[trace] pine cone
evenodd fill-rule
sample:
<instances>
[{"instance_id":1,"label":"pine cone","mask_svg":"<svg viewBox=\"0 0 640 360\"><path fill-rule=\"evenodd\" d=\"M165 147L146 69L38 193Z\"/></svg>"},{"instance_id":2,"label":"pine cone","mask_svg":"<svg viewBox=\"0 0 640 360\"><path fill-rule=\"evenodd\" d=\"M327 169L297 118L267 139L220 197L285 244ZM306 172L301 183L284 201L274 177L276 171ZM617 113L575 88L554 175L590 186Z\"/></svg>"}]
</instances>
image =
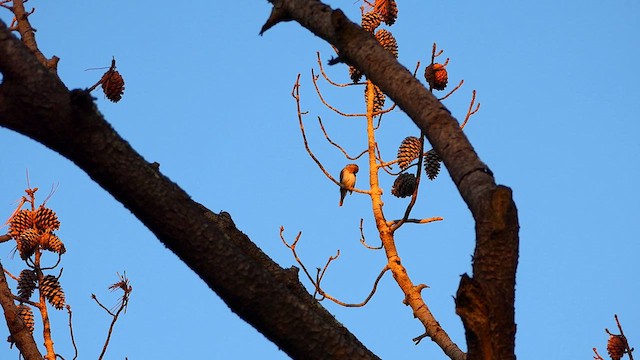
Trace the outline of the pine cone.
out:
<instances>
[{"instance_id":1,"label":"pine cone","mask_svg":"<svg viewBox=\"0 0 640 360\"><path fill-rule=\"evenodd\" d=\"M401 170L405 169L410 165L412 161L419 157L422 150L422 144L419 138L413 136L409 136L403 140L400 146L397 154L398 162Z\"/></svg>"},{"instance_id":2,"label":"pine cone","mask_svg":"<svg viewBox=\"0 0 640 360\"><path fill-rule=\"evenodd\" d=\"M415 175L407 173L403 173L398 176L394 182L391 192L395 197L404 198L412 195L416 187L416 179Z\"/></svg>"},{"instance_id":3,"label":"pine cone","mask_svg":"<svg viewBox=\"0 0 640 360\"><path fill-rule=\"evenodd\" d=\"M30 332L31 333L33 333L35 324L33 311L32 310L30 306L23 304L21 304L17 306L18 312L19 317L21 318L27 328Z\"/></svg>"},{"instance_id":4,"label":"pine cone","mask_svg":"<svg viewBox=\"0 0 640 360\"><path fill-rule=\"evenodd\" d=\"M65 296L63 291L58 280L55 276L51 275L46 275L40 285L40 289L46 298L56 309L60 310L64 308L65 302Z\"/></svg>"},{"instance_id":5,"label":"pine cone","mask_svg":"<svg viewBox=\"0 0 640 360\"><path fill-rule=\"evenodd\" d=\"M389 51L397 58L398 56L398 48L397 41L389 31L385 29L379 29L375 34L375 36L378 41L385 49Z\"/></svg>"},{"instance_id":6,"label":"pine cone","mask_svg":"<svg viewBox=\"0 0 640 360\"><path fill-rule=\"evenodd\" d=\"M66 252L66 248L60 239L56 235L52 233L47 232L42 235L41 241L41 245L44 250L48 250L59 254L63 254Z\"/></svg>"},{"instance_id":7,"label":"pine cone","mask_svg":"<svg viewBox=\"0 0 640 360\"><path fill-rule=\"evenodd\" d=\"M446 68L442 64L436 63L430 65L426 67L424 75L426 80L433 89L439 90L443 90L446 88L448 81L448 74Z\"/></svg>"},{"instance_id":8,"label":"pine cone","mask_svg":"<svg viewBox=\"0 0 640 360\"><path fill-rule=\"evenodd\" d=\"M612 360L620 360L623 356L626 351L626 342L624 336L620 335L611 335L608 340L607 349L608 353Z\"/></svg>"},{"instance_id":9,"label":"pine cone","mask_svg":"<svg viewBox=\"0 0 640 360\"><path fill-rule=\"evenodd\" d=\"M34 223L33 219L34 213L30 210L22 209L15 214L10 220L9 225L9 234L13 239L18 239L22 233L27 229L33 228Z\"/></svg>"},{"instance_id":10,"label":"pine cone","mask_svg":"<svg viewBox=\"0 0 640 360\"><path fill-rule=\"evenodd\" d=\"M105 95L110 101L114 102L118 102L122 97L124 90L124 82L123 78L118 71L112 68L103 75L100 81L102 85L103 91Z\"/></svg>"},{"instance_id":11,"label":"pine cone","mask_svg":"<svg viewBox=\"0 0 640 360\"><path fill-rule=\"evenodd\" d=\"M363 29L367 31L372 33L380 26L382 19L378 13L376 12L370 12L368 13L367 13L362 16L361 25Z\"/></svg>"},{"instance_id":12,"label":"pine cone","mask_svg":"<svg viewBox=\"0 0 640 360\"><path fill-rule=\"evenodd\" d=\"M358 83L361 79L363 75L359 70L352 66L349 66L349 73L350 77L353 82L354 83Z\"/></svg>"},{"instance_id":13,"label":"pine cone","mask_svg":"<svg viewBox=\"0 0 640 360\"><path fill-rule=\"evenodd\" d=\"M17 249L19 252L22 259L25 260L33 254L39 242L40 235L36 230L31 228L24 231L17 240Z\"/></svg>"},{"instance_id":14,"label":"pine cone","mask_svg":"<svg viewBox=\"0 0 640 360\"><path fill-rule=\"evenodd\" d=\"M395 20L397 19L398 9L395 0L375 0L374 11L380 15L385 23L390 26L394 24Z\"/></svg>"},{"instance_id":15,"label":"pine cone","mask_svg":"<svg viewBox=\"0 0 640 360\"><path fill-rule=\"evenodd\" d=\"M44 207L42 204L36 211L34 220L36 228L43 232L48 231L53 231L59 229L60 225L60 221L58 219L56 213L52 209Z\"/></svg>"},{"instance_id":16,"label":"pine cone","mask_svg":"<svg viewBox=\"0 0 640 360\"><path fill-rule=\"evenodd\" d=\"M17 286L18 292L18 296L23 299L28 300L30 299L35 289L36 285L37 277L35 271L28 269L26 269L21 271L18 282Z\"/></svg>"},{"instance_id":17,"label":"pine cone","mask_svg":"<svg viewBox=\"0 0 640 360\"><path fill-rule=\"evenodd\" d=\"M385 96L378 86L374 85L372 86L374 86L373 91L374 91L373 108L373 112L377 112L381 111L384 105L385 101ZM368 90L369 86L369 82L365 88L365 101L368 105Z\"/></svg>"},{"instance_id":18,"label":"pine cone","mask_svg":"<svg viewBox=\"0 0 640 360\"><path fill-rule=\"evenodd\" d=\"M430 180L434 180L439 173L441 166L441 160L433 148L426 153L424 160L424 168L427 175Z\"/></svg>"}]
</instances>

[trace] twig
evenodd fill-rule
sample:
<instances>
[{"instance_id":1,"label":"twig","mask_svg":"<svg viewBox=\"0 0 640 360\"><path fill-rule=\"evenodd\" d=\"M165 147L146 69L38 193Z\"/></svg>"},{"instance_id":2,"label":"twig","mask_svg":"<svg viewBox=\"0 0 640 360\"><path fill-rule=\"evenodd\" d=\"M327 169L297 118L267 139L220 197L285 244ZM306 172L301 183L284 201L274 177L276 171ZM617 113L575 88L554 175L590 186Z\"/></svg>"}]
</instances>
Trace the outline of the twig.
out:
<instances>
[{"instance_id":1,"label":"twig","mask_svg":"<svg viewBox=\"0 0 640 360\"><path fill-rule=\"evenodd\" d=\"M354 157L349 156L347 152L345 151L343 147L331 140L326 131L323 124L320 116L318 116L318 118L319 124L324 135L328 142L332 145L338 148L344 155L347 159L352 160L356 160L363 156L362 155L366 154L367 150L363 150L360 154Z\"/></svg>"},{"instance_id":2,"label":"twig","mask_svg":"<svg viewBox=\"0 0 640 360\"><path fill-rule=\"evenodd\" d=\"M404 221L405 223L409 223L424 224L439 221L444 221L443 217L430 217L432 218L415 219L411 218ZM403 219L398 219L397 220L393 220L386 222L391 226L401 221Z\"/></svg>"},{"instance_id":3,"label":"twig","mask_svg":"<svg viewBox=\"0 0 640 360\"><path fill-rule=\"evenodd\" d=\"M623 330L618 318L617 314L614 314L614 317L616 321L618 328L623 339L625 344L628 355L630 360L633 360L633 356L632 353L634 349L629 346L627 338L624 334Z\"/></svg>"},{"instance_id":4,"label":"twig","mask_svg":"<svg viewBox=\"0 0 640 360\"><path fill-rule=\"evenodd\" d=\"M313 83L319 98L324 105L338 114L345 117L364 117L367 115L365 114L354 114L346 113L334 107L327 102L326 101L322 95L317 83L318 76L316 75L315 74L313 69L311 70L312 74L312 81Z\"/></svg>"},{"instance_id":5,"label":"twig","mask_svg":"<svg viewBox=\"0 0 640 360\"><path fill-rule=\"evenodd\" d=\"M378 283L386 272L391 269L386 264L385 266L375 280L371 291L366 298L362 302L358 303L346 303L339 300L331 296L325 292L320 288L319 282L316 287L320 295L321 295L325 298L330 300L339 305L346 307L362 307L366 305L370 300L376 292Z\"/></svg>"},{"instance_id":6,"label":"twig","mask_svg":"<svg viewBox=\"0 0 640 360\"><path fill-rule=\"evenodd\" d=\"M119 274L120 280L108 288L113 291L119 289L123 289L123 295L119 302L118 310L114 313L113 313L103 305L100 303L95 294L92 294L92 299L109 314L113 317L108 332L106 340L101 353L98 360L101 360L106 352L115 324L116 323L121 312L125 311L126 314L126 309L128 305L129 296L133 288L129 284L129 280L127 279L126 274L121 276Z\"/></svg>"},{"instance_id":7,"label":"twig","mask_svg":"<svg viewBox=\"0 0 640 360\"><path fill-rule=\"evenodd\" d=\"M68 312L69 316L69 323L70 335L73 347L75 352L74 356L72 360L78 359L77 358L78 354L78 350L75 341L72 324L72 313L70 305L66 305L66 308Z\"/></svg>"},{"instance_id":8,"label":"twig","mask_svg":"<svg viewBox=\"0 0 640 360\"><path fill-rule=\"evenodd\" d=\"M326 74L324 70L320 56L320 52L317 52L317 60L321 73L327 82L337 87L345 87L357 85L364 85L364 83L341 83L343 84L333 82Z\"/></svg>"},{"instance_id":9,"label":"twig","mask_svg":"<svg viewBox=\"0 0 640 360\"><path fill-rule=\"evenodd\" d=\"M361 217L359 229L360 228L361 237L360 241L362 245L369 249L374 250L379 250L383 248L383 247L382 243L379 247L374 247L367 244L365 238L363 230L363 217L362 219Z\"/></svg>"},{"instance_id":10,"label":"twig","mask_svg":"<svg viewBox=\"0 0 640 360\"><path fill-rule=\"evenodd\" d=\"M461 80L459 84L454 88L446 95L441 98L437 99L440 101L442 101L446 99L456 91L463 85L464 81L465 80Z\"/></svg>"},{"instance_id":11,"label":"twig","mask_svg":"<svg viewBox=\"0 0 640 360\"><path fill-rule=\"evenodd\" d=\"M476 90L472 90L472 97L465 119L461 125L461 129L464 129L468 121L473 114L477 113L480 107L480 103L477 103L477 105L475 109L473 109L473 106L475 102L476 96Z\"/></svg>"}]
</instances>

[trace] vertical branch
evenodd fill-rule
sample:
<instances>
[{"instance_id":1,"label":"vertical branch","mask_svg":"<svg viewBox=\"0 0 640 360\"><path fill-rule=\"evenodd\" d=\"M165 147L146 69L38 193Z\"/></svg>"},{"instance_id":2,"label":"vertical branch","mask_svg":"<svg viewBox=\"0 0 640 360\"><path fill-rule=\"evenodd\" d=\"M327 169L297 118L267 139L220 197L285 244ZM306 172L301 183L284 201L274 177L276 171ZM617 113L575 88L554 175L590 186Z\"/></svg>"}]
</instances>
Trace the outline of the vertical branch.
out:
<instances>
[{"instance_id":1,"label":"vertical branch","mask_svg":"<svg viewBox=\"0 0 640 360\"><path fill-rule=\"evenodd\" d=\"M425 328L425 333L442 348L446 355L455 360L462 360L467 357L452 340L439 324L422 298L421 292L426 286L422 284L414 285L409 276L406 269L402 264L396 248L393 232L383 213L382 191L379 185L378 173L379 165L376 160L376 147L373 112L374 104L374 87L371 81L367 79L367 130L370 186L370 193L374 218L385 252L388 262L388 266L392 273L395 280L405 295L405 304L411 307L415 317L419 319Z\"/></svg>"},{"instance_id":2,"label":"vertical branch","mask_svg":"<svg viewBox=\"0 0 640 360\"><path fill-rule=\"evenodd\" d=\"M35 270L37 274L39 287L38 286L39 300L38 310L39 308L43 325L43 335L45 347L47 352L44 359L51 360L55 360L56 356L51 335L51 329L45 293L42 288L42 284L44 283L44 275L40 267L40 262L42 253L40 249L37 249L35 253L35 258L34 262L35 266Z\"/></svg>"},{"instance_id":3,"label":"vertical branch","mask_svg":"<svg viewBox=\"0 0 640 360\"><path fill-rule=\"evenodd\" d=\"M17 22L17 29L21 36L23 42L34 54L40 63L54 73L56 74L59 58L55 56L48 60L39 49L36 41L34 31L28 19L32 12L28 13L25 8L23 0L13 0L12 8Z\"/></svg>"}]
</instances>

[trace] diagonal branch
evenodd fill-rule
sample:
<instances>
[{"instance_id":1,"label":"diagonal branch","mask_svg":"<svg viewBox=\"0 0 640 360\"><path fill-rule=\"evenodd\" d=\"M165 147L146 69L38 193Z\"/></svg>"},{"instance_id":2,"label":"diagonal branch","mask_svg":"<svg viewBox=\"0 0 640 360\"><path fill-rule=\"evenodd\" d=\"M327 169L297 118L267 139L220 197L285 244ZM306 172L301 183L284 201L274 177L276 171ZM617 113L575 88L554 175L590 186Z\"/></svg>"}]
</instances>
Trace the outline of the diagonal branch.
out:
<instances>
[{"instance_id":1,"label":"diagonal branch","mask_svg":"<svg viewBox=\"0 0 640 360\"><path fill-rule=\"evenodd\" d=\"M0 89L0 125L30 137L71 160L127 208L221 297L236 314L253 326L293 358L320 359L373 359L378 358L339 323L307 293L294 272L283 269L270 259L237 228L228 213L215 214L191 199L189 195L139 155L105 120L97 109L89 93L81 90L69 91L56 75L44 68L24 45L10 33L5 24L0 21L0 70L4 77Z\"/></svg>"}]
</instances>

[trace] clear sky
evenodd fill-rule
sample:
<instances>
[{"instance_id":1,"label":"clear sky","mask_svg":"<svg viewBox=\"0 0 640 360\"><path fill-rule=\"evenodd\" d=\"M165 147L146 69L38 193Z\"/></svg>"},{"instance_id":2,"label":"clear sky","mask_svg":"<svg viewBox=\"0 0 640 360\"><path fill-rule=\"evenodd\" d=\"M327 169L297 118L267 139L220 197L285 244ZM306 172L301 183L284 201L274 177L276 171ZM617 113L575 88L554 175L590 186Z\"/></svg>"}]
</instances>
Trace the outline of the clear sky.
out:
<instances>
[{"instance_id":1,"label":"clear sky","mask_svg":"<svg viewBox=\"0 0 640 360\"><path fill-rule=\"evenodd\" d=\"M461 119L475 88L482 108L465 130L477 152L493 171L498 182L512 188L519 211L521 246L516 305L518 359L592 358L594 346L606 357L606 327L615 330L614 314L618 313L633 347L640 347L638 260L640 253L639 126L640 2L636 0L503 2L399 1L399 18L390 29L399 43L400 61L412 70L418 60L427 64L434 41L446 53L451 84L465 79L465 86L444 103ZM385 262L384 254L364 249L359 242L359 218L364 218L366 239L377 242L368 197L353 193L339 209L339 189L325 178L303 149L291 89L297 74L302 73L302 103L310 145L334 177L348 161L325 141L315 119L321 115L331 136L353 154L365 149L364 120L338 117L317 101L309 75L319 50L324 63L334 54L328 45L295 23L280 24L261 37L257 35L271 8L266 1L193 1L188 4L142 1L31 1L26 4L37 8L31 18L42 52L60 57L59 74L69 88L90 87L103 73L84 69L109 65L113 55L127 85L122 101L114 105L96 91L98 107L115 129L149 161L158 161L164 173L212 211L229 211L238 227L280 265L290 267L295 261L277 236L281 224L289 241L303 231L298 251L309 268L320 266L340 248L341 256L325 278L326 291L347 302L361 302ZM108 304L118 299L106 289L118 279L116 273L126 271L134 287L129 309L117 325L107 359L242 358L283 359L288 357L238 317L121 205L69 161L22 135L0 128L3 151L0 184L0 215L6 220L26 187L25 169L43 201L53 183L60 185L49 203L63 222L58 234L66 245L61 282L74 312L74 328L81 358L92 359L100 353L110 318L90 300L91 292ZM454 312L454 297L461 273L469 272L474 235L472 218L445 170L434 182L422 182L421 195L413 213L417 217L444 216L441 223L405 227L397 236L399 251L413 281L431 286L422 293L438 321L465 350L463 326ZM411 340L424 330L404 305L397 285L387 275L373 300L365 308L349 309L322 303L364 343L384 359L422 358L443 359L442 351L427 339L415 347ZM403 137L418 134L416 126L398 109L386 117L378 136L384 159L392 159ZM334 89L321 82L325 98L348 112L363 112L362 88ZM66 359L72 358L65 311L53 316L55 347ZM390 196L391 177L384 177L386 214L398 218L408 202ZM23 268L17 256L11 259L12 243L0 244L0 260L15 275ZM331 0L332 7L339 7L359 23L359 2ZM347 67L339 65L327 70L335 81L348 82ZM0 359L17 357L16 351L0 346ZM0 8L0 19L10 21L10 13ZM357 187L366 188L365 176L360 176ZM1 326L0 339L8 332Z\"/></svg>"}]
</instances>

